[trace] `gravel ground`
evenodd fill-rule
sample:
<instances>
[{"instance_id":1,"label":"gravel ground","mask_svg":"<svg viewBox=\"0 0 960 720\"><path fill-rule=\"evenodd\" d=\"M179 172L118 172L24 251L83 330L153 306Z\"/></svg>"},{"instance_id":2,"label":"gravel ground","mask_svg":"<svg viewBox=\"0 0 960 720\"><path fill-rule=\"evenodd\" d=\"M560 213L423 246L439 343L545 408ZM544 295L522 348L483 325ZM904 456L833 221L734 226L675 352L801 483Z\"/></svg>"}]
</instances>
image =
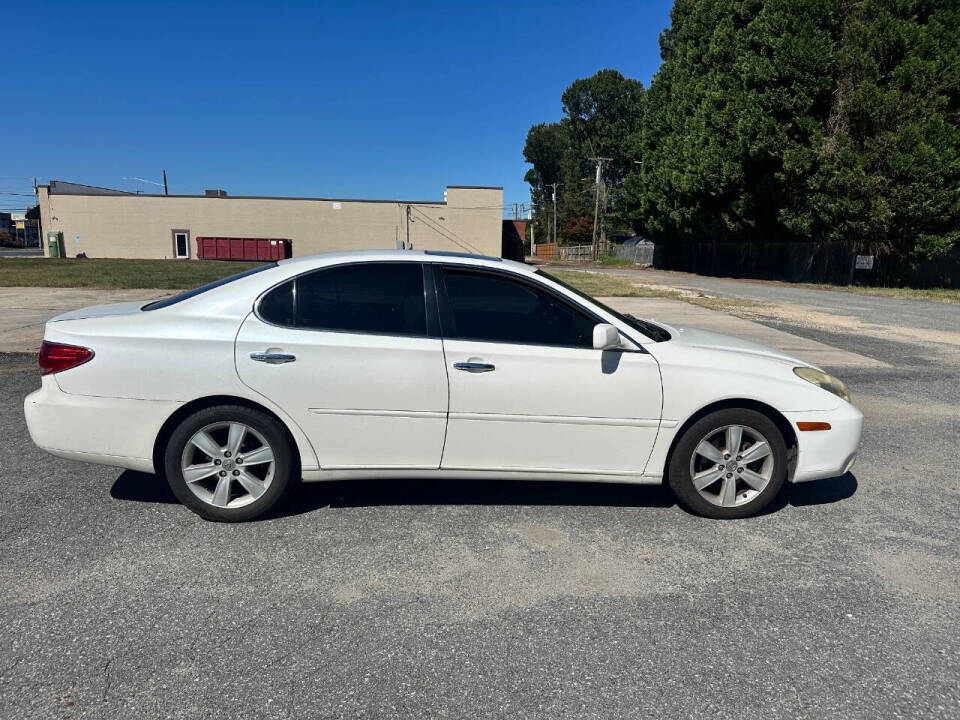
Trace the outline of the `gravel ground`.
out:
<instances>
[{"instance_id":1,"label":"gravel ground","mask_svg":"<svg viewBox=\"0 0 960 720\"><path fill-rule=\"evenodd\" d=\"M544 483L358 482L308 486L269 520L235 526L206 523L181 507L155 477L61 460L37 451L26 434L21 399L38 384L32 356L0 357L0 493L0 718L280 718L327 717L724 718L957 718L960 714L960 453L956 439L960 370L924 348L840 335L818 339L895 364L896 368L843 370L866 417L862 454L851 475L789 488L771 513L746 521L712 522L687 515L662 488Z\"/></svg>"},{"instance_id":2,"label":"gravel ground","mask_svg":"<svg viewBox=\"0 0 960 720\"><path fill-rule=\"evenodd\" d=\"M614 268L600 268L590 267L589 271L621 276L643 284L664 285L673 288L703 292L723 298L737 298L763 303L788 303L839 316L854 318L863 323L956 333L960 333L960 310L957 306L931 301L887 297L821 289L786 283L720 278L652 269Z\"/></svg>"}]
</instances>

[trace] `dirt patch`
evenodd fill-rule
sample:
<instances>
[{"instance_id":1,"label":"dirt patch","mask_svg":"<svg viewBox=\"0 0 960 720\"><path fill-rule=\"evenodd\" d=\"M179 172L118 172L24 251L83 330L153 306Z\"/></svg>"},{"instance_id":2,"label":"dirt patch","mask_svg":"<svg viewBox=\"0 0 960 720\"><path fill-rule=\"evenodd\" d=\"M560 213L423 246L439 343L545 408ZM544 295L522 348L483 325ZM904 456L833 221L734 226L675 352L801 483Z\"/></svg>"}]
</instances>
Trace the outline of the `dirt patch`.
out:
<instances>
[{"instance_id":1,"label":"dirt patch","mask_svg":"<svg viewBox=\"0 0 960 720\"><path fill-rule=\"evenodd\" d=\"M817 329L835 332L858 333L881 339L898 340L914 343L932 343L960 348L960 333L902 326L866 323L855 317L824 312L810 306L791 304L770 305L746 304L730 300L730 312L746 319L760 319L775 320L799 327Z\"/></svg>"},{"instance_id":2,"label":"dirt patch","mask_svg":"<svg viewBox=\"0 0 960 720\"><path fill-rule=\"evenodd\" d=\"M908 418L918 422L924 419L936 420L951 419L956 417L958 412L956 404L940 403L926 400L921 403L914 401L904 400L900 401L874 395L863 395L856 399L857 406L875 422L886 422L893 426L902 426L904 419Z\"/></svg>"},{"instance_id":3,"label":"dirt patch","mask_svg":"<svg viewBox=\"0 0 960 720\"><path fill-rule=\"evenodd\" d=\"M658 538L662 546L603 533L580 534L570 528L531 521L491 529L481 543L450 537L424 544L421 551L391 557L387 550L368 553L379 560L374 566L357 566L349 577L332 577L328 588L333 602L350 604L374 598L433 603L436 613L453 621L472 621L517 608L527 608L566 598L584 599L667 595L685 591L698 592L708 584L720 582L747 582L764 568L756 563L757 556L776 556L786 552L779 544L757 534L759 529L739 524L710 529L701 540L679 531L674 538ZM665 565L662 554L663 546L672 548L673 560Z\"/></svg>"},{"instance_id":4,"label":"dirt patch","mask_svg":"<svg viewBox=\"0 0 960 720\"><path fill-rule=\"evenodd\" d=\"M520 537L529 543L532 547L539 548L555 547L566 541L566 536L562 533L556 530L542 525L534 524L522 524L517 527L516 531Z\"/></svg>"},{"instance_id":5,"label":"dirt patch","mask_svg":"<svg viewBox=\"0 0 960 720\"><path fill-rule=\"evenodd\" d=\"M960 594L960 574L956 563L936 555L915 551L902 551L893 553L876 552L873 559L877 572L884 578L901 589L930 599L941 600L955 600Z\"/></svg>"}]
</instances>

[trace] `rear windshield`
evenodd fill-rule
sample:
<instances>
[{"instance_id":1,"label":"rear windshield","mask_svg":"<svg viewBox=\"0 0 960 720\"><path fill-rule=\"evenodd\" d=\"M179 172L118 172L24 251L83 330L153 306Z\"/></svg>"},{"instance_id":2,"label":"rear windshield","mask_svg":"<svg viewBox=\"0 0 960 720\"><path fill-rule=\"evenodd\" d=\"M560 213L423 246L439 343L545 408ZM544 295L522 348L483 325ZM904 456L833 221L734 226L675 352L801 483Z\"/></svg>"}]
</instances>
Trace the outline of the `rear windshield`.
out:
<instances>
[{"instance_id":1,"label":"rear windshield","mask_svg":"<svg viewBox=\"0 0 960 720\"><path fill-rule=\"evenodd\" d=\"M235 281L261 272L276 267L278 263L274 262L256 267L212 282L187 291L183 293L149 303L143 306L140 310L147 311L164 308L199 295L208 291Z\"/></svg>"},{"instance_id":2,"label":"rear windshield","mask_svg":"<svg viewBox=\"0 0 960 720\"><path fill-rule=\"evenodd\" d=\"M539 268L536 273L549 279L606 311L629 326L639 331L656 342L663 342L671 339L671 333L664 328L654 323L641 319L629 314L623 314L598 300L584 293L576 288Z\"/></svg>"}]
</instances>

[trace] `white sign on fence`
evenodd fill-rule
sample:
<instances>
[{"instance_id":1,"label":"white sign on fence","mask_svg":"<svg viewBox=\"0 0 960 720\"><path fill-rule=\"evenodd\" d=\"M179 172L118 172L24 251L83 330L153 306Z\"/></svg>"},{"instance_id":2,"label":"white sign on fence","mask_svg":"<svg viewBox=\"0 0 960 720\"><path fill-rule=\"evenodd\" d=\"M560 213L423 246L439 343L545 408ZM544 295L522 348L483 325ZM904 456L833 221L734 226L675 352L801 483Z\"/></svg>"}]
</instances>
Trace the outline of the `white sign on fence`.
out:
<instances>
[{"instance_id":1,"label":"white sign on fence","mask_svg":"<svg viewBox=\"0 0 960 720\"><path fill-rule=\"evenodd\" d=\"M859 270L863 269L872 271L874 263L874 255L857 255L856 257L855 268Z\"/></svg>"}]
</instances>

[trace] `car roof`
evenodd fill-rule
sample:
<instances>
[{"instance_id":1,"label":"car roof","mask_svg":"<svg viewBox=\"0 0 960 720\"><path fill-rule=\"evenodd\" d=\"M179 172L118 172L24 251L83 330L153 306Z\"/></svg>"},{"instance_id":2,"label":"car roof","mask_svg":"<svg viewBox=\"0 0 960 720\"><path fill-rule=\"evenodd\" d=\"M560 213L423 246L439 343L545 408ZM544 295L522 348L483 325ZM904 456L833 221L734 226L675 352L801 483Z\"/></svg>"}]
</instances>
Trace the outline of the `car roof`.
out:
<instances>
[{"instance_id":1,"label":"car roof","mask_svg":"<svg viewBox=\"0 0 960 720\"><path fill-rule=\"evenodd\" d=\"M279 261L280 266L331 264L336 264L353 261L410 261L440 263L450 263L502 268L528 274L533 273L536 269L523 263L490 256L475 254L434 250L384 250L341 251L303 256Z\"/></svg>"}]
</instances>

